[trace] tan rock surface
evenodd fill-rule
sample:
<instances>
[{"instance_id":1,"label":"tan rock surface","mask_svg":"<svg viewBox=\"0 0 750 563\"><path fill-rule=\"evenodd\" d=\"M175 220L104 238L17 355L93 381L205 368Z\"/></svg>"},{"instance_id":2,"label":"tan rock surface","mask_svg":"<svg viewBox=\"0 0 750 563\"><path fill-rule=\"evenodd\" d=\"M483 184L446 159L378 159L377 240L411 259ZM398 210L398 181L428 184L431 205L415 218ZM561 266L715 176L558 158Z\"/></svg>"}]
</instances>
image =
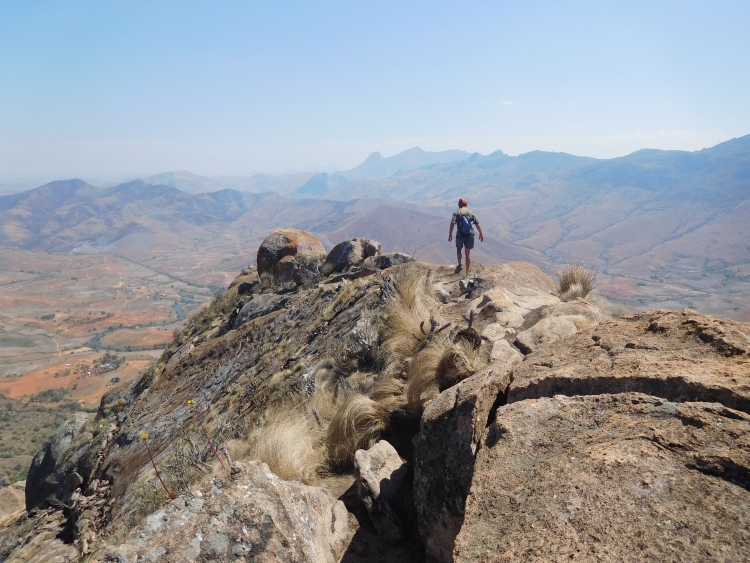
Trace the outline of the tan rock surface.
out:
<instances>
[{"instance_id":1,"label":"tan rock surface","mask_svg":"<svg viewBox=\"0 0 750 563\"><path fill-rule=\"evenodd\" d=\"M572 318L559 316L561 317L549 317L540 320L530 328L519 333L516 340L522 350L527 353L535 351L544 344L556 341L562 338L573 335L577 332L577 326Z\"/></svg>"},{"instance_id":2,"label":"tan rock surface","mask_svg":"<svg viewBox=\"0 0 750 563\"><path fill-rule=\"evenodd\" d=\"M509 366L496 364L446 390L429 403L423 414L419 433L415 439L415 465L414 490L420 533L424 542L428 560L441 561L451 561L453 542L463 523L464 503L471 484L475 454L491 411L498 397L509 383Z\"/></svg>"},{"instance_id":3,"label":"tan rock surface","mask_svg":"<svg viewBox=\"0 0 750 563\"><path fill-rule=\"evenodd\" d=\"M23 487L19 487L17 482L9 487L0 487L0 527L12 522L25 512L25 495ZM25 484L21 481L21 485Z\"/></svg>"},{"instance_id":4,"label":"tan rock surface","mask_svg":"<svg viewBox=\"0 0 750 563\"><path fill-rule=\"evenodd\" d=\"M463 525L453 553L457 562L544 561L746 561L750 554L750 492L750 416L712 403L675 403L636 393L612 395L543 398L502 407L485 434L477 457Z\"/></svg>"},{"instance_id":5,"label":"tan rock surface","mask_svg":"<svg viewBox=\"0 0 750 563\"><path fill-rule=\"evenodd\" d=\"M514 379L509 390L508 402L559 394L583 395L637 391L671 400L694 400L716 402L741 411L750 412L750 333L748 325L724 319L716 319L686 310L681 313L664 311L640 313L626 318L610 320L565 339L546 346L538 352L529 356L513 370Z\"/></svg>"}]
</instances>

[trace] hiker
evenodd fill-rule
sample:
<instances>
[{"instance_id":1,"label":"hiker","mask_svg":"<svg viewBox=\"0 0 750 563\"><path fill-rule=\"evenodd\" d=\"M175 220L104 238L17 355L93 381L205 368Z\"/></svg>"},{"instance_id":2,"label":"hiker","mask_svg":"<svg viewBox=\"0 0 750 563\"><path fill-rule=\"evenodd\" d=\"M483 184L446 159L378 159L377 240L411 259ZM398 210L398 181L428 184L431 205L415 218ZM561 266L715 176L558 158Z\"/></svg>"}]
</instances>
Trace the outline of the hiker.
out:
<instances>
[{"instance_id":1,"label":"hiker","mask_svg":"<svg viewBox=\"0 0 750 563\"><path fill-rule=\"evenodd\" d=\"M479 240L483 242L484 240L482 229L476 217L472 211L468 209L468 200L461 198L458 203L459 209L453 213L449 233L449 243L453 238L453 230L455 225L457 227L456 238L457 258L458 264L455 271L457 273L461 271L462 267L462 259L461 252L462 246L465 250L466 264L466 272L468 273L470 269L470 252L474 245L474 240L475 232L472 223L474 224L479 232Z\"/></svg>"}]
</instances>

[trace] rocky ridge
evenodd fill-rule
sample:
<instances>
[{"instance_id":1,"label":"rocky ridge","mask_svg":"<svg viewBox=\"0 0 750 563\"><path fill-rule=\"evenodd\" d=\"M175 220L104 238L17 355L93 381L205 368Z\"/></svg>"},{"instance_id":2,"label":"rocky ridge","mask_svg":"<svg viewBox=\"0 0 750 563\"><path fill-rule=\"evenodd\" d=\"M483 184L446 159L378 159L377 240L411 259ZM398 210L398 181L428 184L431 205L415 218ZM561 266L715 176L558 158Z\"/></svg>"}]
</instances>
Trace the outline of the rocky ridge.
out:
<instances>
[{"instance_id":1,"label":"rocky ridge","mask_svg":"<svg viewBox=\"0 0 750 563\"><path fill-rule=\"evenodd\" d=\"M26 487L27 514L0 532L0 561L436 561L588 560L743 561L750 555L750 481L750 326L686 311L657 311L614 319L592 300L559 301L553 281L536 267L522 262L479 268L469 281L443 266L423 268L424 312L436 322L413 327L409 355L384 364L377 354L388 346L389 305L404 288L405 257L381 254L378 244L349 241L324 258L306 233L284 233L288 241L297 236L315 250L310 258L277 248L265 272L283 272L283 280L261 279L253 267L241 273L226 293L192 320L155 367L131 387L104 397L97 417L65 427L35 459ZM342 398L352 393L391 406L378 442L352 453L354 467L308 484L280 479L247 448L248 435L267 424L269 407L294 403L324 424L325 414L311 405L325 372ZM436 364L435 373L412 392L419 370L438 346L453 346ZM166 485L178 497L171 502L156 480L142 435L146 434ZM478 342L469 367L460 368L453 342ZM409 403L395 392L385 400L378 385L387 376L409 392ZM204 423L230 469L220 468L196 421ZM277 267L272 260L293 262L293 266ZM317 271L296 273L313 263Z\"/></svg>"}]
</instances>

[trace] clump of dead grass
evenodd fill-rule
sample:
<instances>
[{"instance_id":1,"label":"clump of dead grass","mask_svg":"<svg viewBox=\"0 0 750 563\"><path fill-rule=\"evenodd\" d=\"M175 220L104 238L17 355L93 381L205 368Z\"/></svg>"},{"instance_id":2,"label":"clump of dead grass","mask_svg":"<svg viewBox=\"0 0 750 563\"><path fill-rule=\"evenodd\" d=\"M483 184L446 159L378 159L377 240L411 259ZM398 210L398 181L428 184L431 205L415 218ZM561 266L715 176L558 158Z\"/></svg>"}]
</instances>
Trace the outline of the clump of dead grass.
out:
<instances>
[{"instance_id":1,"label":"clump of dead grass","mask_svg":"<svg viewBox=\"0 0 750 563\"><path fill-rule=\"evenodd\" d=\"M386 411L390 412L406 406L407 402L405 397L406 385L404 381L391 377L387 376L376 382L375 383L370 394L370 398L380 404Z\"/></svg>"},{"instance_id":2,"label":"clump of dead grass","mask_svg":"<svg viewBox=\"0 0 750 563\"><path fill-rule=\"evenodd\" d=\"M431 344L416 354L409 364L406 396L409 409L415 412L421 412L425 402L437 394L438 388L435 378L437 368L445 353L452 345L448 337L441 336L433 340Z\"/></svg>"},{"instance_id":3,"label":"clump of dead grass","mask_svg":"<svg viewBox=\"0 0 750 563\"><path fill-rule=\"evenodd\" d=\"M432 293L429 270L417 262L413 262L404 265L393 273L393 283L395 295L389 299L386 305L386 336L383 347L388 359L389 363L399 365L406 359L413 356L422 343L413 336L420 333L420 323L431 317L435 308L435 303Z\"/></svg>"},{"instance_id":4,"label":"clump of dead grass","mask_svg":"<svg viewBox=\"0 0 750 563\"><path fill-rule=\"evenodd\" d=\"M267 410L264 416L264 424L253 429L249 437L251 456L266 463L274 474L285 480L298 479L307 484L313 483L325 472L326 454L323 444L323 430L312 415L299 406L284 406Z\"/></svg>"},{"instance_id":5,"label":"clump of dead grass","mask_svg":"<svg viewBox=\"0 0 750 563\"><path fill-rule=\"evenodd\" d=\"M326 442L329 461L334 467L345 468L352 466L355 452L359 449L367 449L375 443L381 434L387 429L389 421L389 413L381 404L361 394L355 394L345 400L329 423L326 434Z\"/></svg>"},{"instance_id":6,"label":"clump of dead grass","mask_svg":"<svg viewBox=\"0 0 750 563\"><path fill-rule=\"evenodd\" d=\"M593 290L598 271L576 261L563 267L558 275L557 294L562 301L569 301L579 297L585 297Z\"/></svg>"},{"instance_id":7,"label":"clump of dead grass","mask_svg":"<svg viewBox=\"0 0 750 563\"><path fill-rule=\"evenodd\" d=\"M459 340L450 347L446 349L436 368L435 375L435 381L440 391L447 389L477 372L487 366L489 362L486 356L481 349L475 347L470 343L463 340Z\"/></svg>"}]
</instances>

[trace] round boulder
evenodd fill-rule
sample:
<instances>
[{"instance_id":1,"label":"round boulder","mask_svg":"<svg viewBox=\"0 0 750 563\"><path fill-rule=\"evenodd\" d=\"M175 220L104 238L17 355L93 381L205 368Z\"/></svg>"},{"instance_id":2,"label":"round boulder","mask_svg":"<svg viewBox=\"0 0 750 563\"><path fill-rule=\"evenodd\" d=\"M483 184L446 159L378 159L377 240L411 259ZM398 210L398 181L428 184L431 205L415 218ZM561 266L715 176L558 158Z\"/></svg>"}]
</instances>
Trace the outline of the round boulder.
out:
<instances>
[{"instance_id":1,"label":"round boulder","mask_svg":"<svg viewBox=\"0 0 750 563\"><path fill-rule=\"evenodd\" d=\"M295 269L319 265L326 258L326 252L321 242L309 232L296 229L277 229L266 238L258 249L257 258L258 275L272 275L279 282L291 281Z\"/></svg>"},{"instance_id":2,"label":"round boulder","mask_svg":"<svg viewBox=\"0 0 750 563\"><path fill-rule=\"evenodd\" d=\"M375 240L363 238L357 238L337 244L328 255L321 269L321 273L326 276L336 273L344 271L352 267L360 265L365 259L381 254L381 244Z\"/></svg>"}]
</instances>

